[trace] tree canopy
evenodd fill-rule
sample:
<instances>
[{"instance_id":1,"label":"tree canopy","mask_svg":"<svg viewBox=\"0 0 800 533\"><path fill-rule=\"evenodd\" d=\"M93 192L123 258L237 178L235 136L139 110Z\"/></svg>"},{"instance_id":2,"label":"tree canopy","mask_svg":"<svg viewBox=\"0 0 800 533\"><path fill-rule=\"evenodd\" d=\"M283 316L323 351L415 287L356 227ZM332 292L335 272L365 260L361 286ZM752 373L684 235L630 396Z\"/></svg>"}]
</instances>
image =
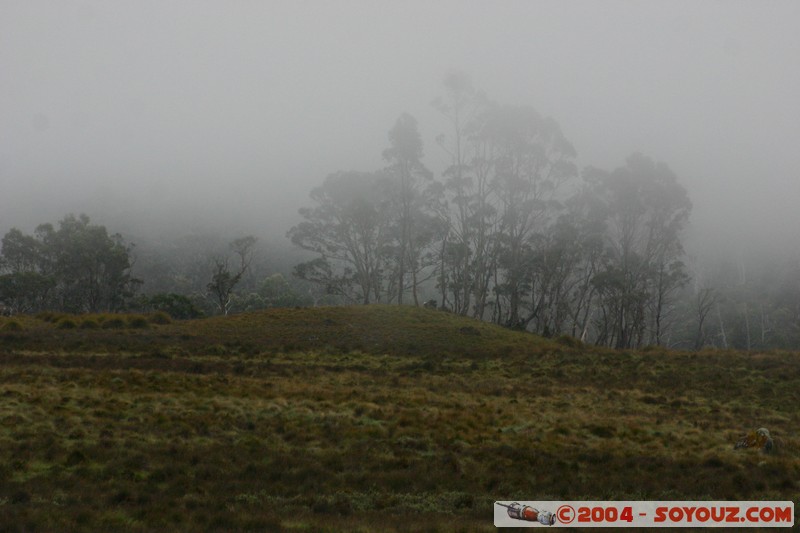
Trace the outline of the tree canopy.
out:
<instances>
[{"instance_id":1,"label":"tree canopy","mask_svg":"<svg viewBox=\"0 0 800 533\"><path fill-rule=\"evenodd\" d=\"M104 226L92 224L87 215L68 215L59 222L57 229L50 224L37 226L34 236L26 235L14 227L2 238L2 274L0 278L0 300L17 312L31 312L43 309L54 309L70 312L87 312L114 311L125 307L127 300L131 298L140 282L131 276L131 246L125 243L120 234L109 235Z\"/></svg>"},{"instance_id":2,"label":"tree canopy","mask_svg":"<svg viewBox=\"0 0 800 533\"><path fill-rule=\"evenodd\" d=\"M299 210L304 220L287 233L293 243L313 254L311 258L295 267L295 275L351 302L405 302L404 297L410 290L415 305L436 295L439 307L461 314L547 335L567 334L619 347L661 344L671 324L675 294L688 282L681 239L692 206L685 191L667 165L634 153L622 166L612 171L589 168L580 174L575 163L576 151L553 119L543 116L529 106L498 105L473 88L467 76L452 73L445 81L445 94L434 102L452 129L437 140L452 160L439 181L422 164L423 146L415 118L403 113L389 131L389 147L382 153L389 167L373 172L337 172L310 193L314 205Z\"/></svg>"}]
</instances>

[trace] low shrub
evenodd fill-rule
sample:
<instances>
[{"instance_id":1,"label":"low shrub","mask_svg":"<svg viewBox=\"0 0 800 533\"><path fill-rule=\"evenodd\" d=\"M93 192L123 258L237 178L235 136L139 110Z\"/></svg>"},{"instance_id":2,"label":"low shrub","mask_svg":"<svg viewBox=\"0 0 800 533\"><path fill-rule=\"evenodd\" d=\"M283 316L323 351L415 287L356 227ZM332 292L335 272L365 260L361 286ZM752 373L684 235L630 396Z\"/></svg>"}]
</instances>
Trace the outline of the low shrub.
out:
<instances>
[{"instance_id":1,"label":"low shrub","mask_svg":"<svg viewBox=\"0 0 800 533\"><path fill-rule=\"evenodd\" d=\"M87 318L82 321L80 325L80 329L97 329L100 327L99 323L95 320L91 318Z\"/></svg>"},{"instance_id":2,"label":"low shrub","mask_svg":"<svg viewBox=\"0 0 800 533\"><path fill-rule=\"evenodd\" d=\"M180 320L185 319L201 318L203 314L188 297L173 293L161 293L151 296L148 300L148 307L157 311L161 311L166 313L172 318Z\"/></svg>"},{"instance_id":3,"label":"low shrub","mask_svg":"<svg viewBox=\"0 0 800 533\"><path fill-rule=\"evenodd\" d=\"M210 355L219 355L217 356L226 355L230 355L231 350L220 344L209 345L205 350L205 354Z\"/></svg>"},{"instance_id":4,"label":"low shrub","mask_svg":"<svg viewBox=\"0 0 800 533\"><path fill-rule=\"evenodd\" d=\"M558 337L554 341L561 345L572 348L584 348L584 343L580 340L567 334L563 334Z\"/></svg>"}]
</instances>

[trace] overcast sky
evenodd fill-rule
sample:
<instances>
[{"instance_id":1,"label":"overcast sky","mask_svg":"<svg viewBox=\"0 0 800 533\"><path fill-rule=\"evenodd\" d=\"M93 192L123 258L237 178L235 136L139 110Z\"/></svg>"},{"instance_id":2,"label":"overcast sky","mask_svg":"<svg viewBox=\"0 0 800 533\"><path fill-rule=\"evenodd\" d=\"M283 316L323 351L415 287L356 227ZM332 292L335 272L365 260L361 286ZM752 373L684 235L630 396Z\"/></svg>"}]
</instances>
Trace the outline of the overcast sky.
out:
<instances>
[{"instance_id":1,"label":"overcast sky","mask_svg":"<svg viewBox=\"0 0 800 533\"><path fill-rule=\"evenodd\" d=\"M613 169L635 150L672 166L694 201L693 223L701 234L715 236L724 224L748 239L778 232L798 246L800 219L800 2L794 1L391 1L185 1L155 0L79 1L0 0L0 232L16 225L30 231L38 222L55 221L66 213L85 211L98 222L125 221L133 232L146 221L165 220L171 211L183 227L223 222L252 233L272 231L283 236L313 187L335 170L380 168L389 128L403 111L416 116L426 141L426 162L438 172L448 161L432 140L447 127L431 106L448 69L468 72L476 85L499 103L530 105L556 120L579 153L579 164Z\"/></svg>"}]
</instances>

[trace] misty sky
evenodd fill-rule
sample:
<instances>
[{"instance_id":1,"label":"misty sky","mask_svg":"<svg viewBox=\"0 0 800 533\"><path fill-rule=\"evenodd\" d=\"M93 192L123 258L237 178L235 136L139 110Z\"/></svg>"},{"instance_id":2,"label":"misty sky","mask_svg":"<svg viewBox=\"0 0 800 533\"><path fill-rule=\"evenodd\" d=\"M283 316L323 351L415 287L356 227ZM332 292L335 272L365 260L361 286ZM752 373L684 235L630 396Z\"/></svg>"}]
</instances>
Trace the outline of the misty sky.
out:
<instances>
[{"instance_id":1,"label":"misty sky","mask_svg":"<svg viewBox=\"0 0 800 533\"><path fill-rule=\"evenodd\" d=\"M174 221L180 228L219 223L253 233L285 233L312 189L333 171L380 169L388 131L402 111L414 114L426 139L426 163L438 173L448 160L432 140L447 127L431 106L448 69L468 71L476 85L501 104L527 104L556 120L579 153L579 164L613 169L635 150L670 165L691 194L695 230L710 239L723 234L761 238L774 231L800 248L800 209L800 2L792 1L392 1L174 1L164 0L76 1L0 0L0 232L17 225L29 232L38 222L55 221L66 213L84 211L116 231L144 231L150 221Z\"/></svg>"}]
</instances>

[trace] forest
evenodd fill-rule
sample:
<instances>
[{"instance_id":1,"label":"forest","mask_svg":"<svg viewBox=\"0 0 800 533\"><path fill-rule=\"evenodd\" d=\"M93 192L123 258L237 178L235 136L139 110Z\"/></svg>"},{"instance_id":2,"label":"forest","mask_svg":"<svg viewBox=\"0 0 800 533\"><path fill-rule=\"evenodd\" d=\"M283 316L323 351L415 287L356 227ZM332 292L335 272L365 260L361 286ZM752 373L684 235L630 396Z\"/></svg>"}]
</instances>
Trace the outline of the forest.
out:
<instances>
[{"instance_id":1,"label":"forest","mask_svg":"<svg viewBox=\"0 0 800 533\"><path fill-rule=\"evenodd\" d=\"M730 254L691 265L683 246L693 207L687 192L668 165L636 152L615 169L577 168L575 149L554 119L542 115L530 106L497 103L474 86L468 75L455 71L448 74L433 105L450 127L435 138L451 163L439 173L425 167L423 137L414 116L403 112L389 130L381 169L334 171L310 192L310 205L300 208L301 221L287 230L287 241L261 242L254 234L228 238L205 233L161 243L133 242L82 215L67 215L55 225L45 221L30 236L15 228L3 235L0 262L0 302L4 313L165 311L177 319L277 307L382 303L431 307L548 337L571 336L588 343L624 349L657 346L681 348L797 349L800 345L800 267L796 261L771 259L752 261Z\"/></svg>"}]
</instances>

